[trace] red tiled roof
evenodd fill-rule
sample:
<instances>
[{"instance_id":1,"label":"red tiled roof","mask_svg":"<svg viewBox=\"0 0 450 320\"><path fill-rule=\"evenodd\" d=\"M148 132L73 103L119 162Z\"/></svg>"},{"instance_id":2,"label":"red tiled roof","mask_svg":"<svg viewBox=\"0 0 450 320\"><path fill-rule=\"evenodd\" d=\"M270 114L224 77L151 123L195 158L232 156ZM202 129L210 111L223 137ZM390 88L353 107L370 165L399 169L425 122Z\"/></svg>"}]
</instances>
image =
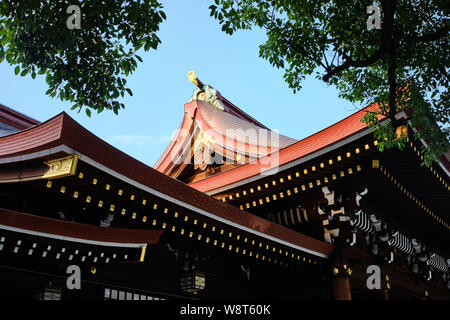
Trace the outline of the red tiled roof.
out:
<instances>
[{"instance_id":1,"label":"red tiled roof","mask_svg":"<svg viewBox=\"0 0 450 320\"><path fill-rule=\"evenodd\" d=\"M334 247L326 243L301 234L267 220L243 211L215 199L179 181L169 177L133 158L122 152L99 138L80 125L64 112L33 128L0 138L0 159L15 156L28 154L39 151L46 151L50 148L63 145L71 148L80 154L80 161L85 156L108 168L113 171L178 201L207 212L220 219L226 220L245 228L254 230L288 243L329 256Z\"/></svg>"},{"instance_id":2,"label":"red tiled roof","mask_svg":"<svg viewBox=\"0 0 450 320\"><path fill-rule=\"evenodd\" d=\"M175 137L155 164L155 168L159 171L168 174L174 163L179 161L185 146L192 143L190 133L194 132L194 125L196 125L209 137L213 139L215 143L223 147L228 151L252 156L253 158L264 156L292 144L297 141L290 138L279 134L232 113L220 110L209 103L201 100L195 100L185 105L185 113L183 121Z\"/></svg>"},{"instance_id":3,"label":"red tiled roof","mask_svg":"<svg viewBox=\"0 0 450 320\"><path fill-rule=\"evenodd\" d=\"M40 122L29 117L16 111L5 106L0 103L0 122L17 129L22 130L36 125L40 123Z\"/></svg>"},{"instance_id":4,"label":"red tiled roof","mask_svg":"<svg viewBox=\"0 0 450 320\"><path fill-rule=\"evenodd\" d=\"M295 143L265 157L241 166L205 179L190 184L190 186L200 191L205 192L211 191L236 182L252 177L277 166L281 166L295 160L303 157L313 152L317 151L359 132L367 128L365 124L361 122L361 120L366 111L375 107L375 105L371 105L355 113L331 126Z\"/></svg>"},{"instance_id":5,"label":"red tiled roof","mask_svg":"<svg viewBox=\"0 0 450 320\"><path fill-rule=\"evenodd\" d=\"M228 108L228 112L240 118L260 127L265 129L269 129L261 123L250 116L242 110L236 106L227 99L225 97L221 96L221 100L224 105Z\"/></svg>"},{"instance_id":6,"label":"red tiled roof","mask_svg":"<svg viewBox=\"0 0 450 320\"><path fill-rule=\"evenodd\" d=\"M61 134L63 122L63 117L57 116L39 125L16 133L8 136L0 137L0 157L16 155L25 152L30 153L43 146L50 148L58 145Z\"/></svg>"},{"instance_id":7,"label":"red tiled roof","mask_svg":"<svg viewBox=\"0 0 450 320\"><path fill-rule=\"evenodd\" d=\"M229 143L243 144L241 147L235 146L245 152L245 145L257 147L263 152L267 152L272 149L281 149L296 142L296 140L276 133L268 129L260 127L254 124L223 111L204 101L197 100L197 111L194 117L197 122L202 128L205 131L211 132L222 145L228 145L225 140L233 140L228 142ZM230 137L228 132L237 133L235 136ZM255 133L248 135L241 135L245 132ZM252 153L259 153L255 149ZM272 143L272 137L273 139L275 143Z\"/></svg>"}]
</instances>

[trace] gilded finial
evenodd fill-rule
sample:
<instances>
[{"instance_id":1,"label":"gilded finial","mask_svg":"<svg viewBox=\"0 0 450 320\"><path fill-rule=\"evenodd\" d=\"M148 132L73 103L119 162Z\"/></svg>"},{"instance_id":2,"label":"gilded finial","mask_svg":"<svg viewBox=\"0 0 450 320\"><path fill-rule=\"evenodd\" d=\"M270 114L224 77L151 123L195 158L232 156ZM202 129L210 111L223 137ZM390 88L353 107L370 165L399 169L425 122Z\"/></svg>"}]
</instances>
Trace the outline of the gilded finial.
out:
<instances>
[{"instance_id":1,"label":"gilded finial","mask_svg":"<svg viewBox=\"0 0 450 320\"><path fill-rule=\"evenodd\" d=\"M192 70L188 72L188 78L190 82L191 82L199 88L201 89L203 87L203 83L198 79L194 71Z\"/></svg>"},{"instance_id":2,"label":"gilded finial","mask_svg":"<svg viewBox=\"0 0 450 320\"><path fill-rule=\"evenodd\" d=\"M195 72L192 70L188 72L188 77L189 81L193 83L194 83L197 87L198 83Z\"/></svg>"},{"instance_id":3,"label":"gilded finial","mask_svg":"<svg viewBox=\"0 0 450 320\"><path fill-rule=\"evenodd\" d=\"M196 100L202 100L210 103L219 109L224 111L226 107L223 104L221 100L221 96L219 92L212 87L201 82L197 77L194 71L188 71L188 80L198 87L195 89L192 97L187 101L190 102Z\"/></svg>"}]
</instances>

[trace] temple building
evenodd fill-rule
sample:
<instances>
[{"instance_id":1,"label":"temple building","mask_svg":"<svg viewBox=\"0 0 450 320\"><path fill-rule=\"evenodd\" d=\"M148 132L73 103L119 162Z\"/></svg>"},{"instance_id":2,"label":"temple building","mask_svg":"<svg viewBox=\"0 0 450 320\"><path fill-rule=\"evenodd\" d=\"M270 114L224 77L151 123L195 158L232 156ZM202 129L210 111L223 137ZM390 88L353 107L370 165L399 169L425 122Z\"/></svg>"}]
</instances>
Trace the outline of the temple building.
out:
<instances>
[{"instance_id":1,"label":"temple building","mask_svg":"<svg viewBox=\"0 0 450 320\"><path fill-rule=\"evenodd\" d=\"M450 156L449 152L430 167L424 166L421 151L426 142L414 139L414 128L406 125L397 128L397 136L407 140L407 149L379 152L372 131L359 121L370 106L302 140L292 139L266 127L229 101L216 89L201 82L192 71L187 77L197 88L185 105L181 125L166 149L152 168L103 141L63 112L42 123L0 104L0 287L0 299L125 300L231 299L324 300L395 300L450 299L450 211ZM407 118L408 114L400 112L397 118Z\"/></svg>"}]
</instances>

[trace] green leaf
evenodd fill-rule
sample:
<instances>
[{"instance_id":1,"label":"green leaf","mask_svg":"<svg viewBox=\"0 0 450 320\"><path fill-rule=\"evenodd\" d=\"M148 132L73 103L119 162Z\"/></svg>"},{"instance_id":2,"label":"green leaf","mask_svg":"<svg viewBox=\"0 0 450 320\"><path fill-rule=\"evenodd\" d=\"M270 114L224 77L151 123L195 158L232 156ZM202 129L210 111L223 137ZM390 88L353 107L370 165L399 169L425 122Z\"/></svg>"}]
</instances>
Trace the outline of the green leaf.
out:
<instances>
[{"instance_id":1,"label":"green leaf","mask_svg":"<svg viewBox=\"0 0 450 320\"><path fill-rule=\"evenodd\" d=\"M303 80L311 74L337 87L339 96L361 107L378 102L380 106L378 114L389 116L390 107L387 101L398 99L398 110L413 110L418 119L413 121L415 128L420 128L421 139L429 141L432 149L430 157L424 156L425 160L438 158L435 153L442 155L450 149L450 131L448 127L450 120L450 109L448 87L448 71L444 66L448 66L448 42L444 33L438 41L418 41L419 35L430 34L430 30L436 30L436 26L443 26L447 23L448 11L442 1L427 1L427 7L420 6L418 1L399 0L392 14L396 36L394 40L396 66L394 71L396 84L401 88L409 85L407 92L414 93L419 99L400 99L399 93L395 93L395 97L389 97L390 93L389 62L382 57L362 67L354 67L344 61L364 61L371 58L380 48L383 36L381 30L367 30L366 21L368 17L365 5L360 1L303 1L215 0L215 5L209 6L211 16L215 18L225 33L230 34L239 29L247 30L255 26L262 28L266 32L267 40L259 48L259 55L275 67L284 69L284 79L294 93L299 91ZM380 139L379 150L387 150L391 148L402 150L405 146L396 140L393 127L380 126L376 113L363 119L366 125L374 129ZM437 88L442 88L447 96L445 101L440 98Z\"/></svg>"},{"instance_id":2,"label":"green leaf","mask_svg":"<svg viewBox=\"0 0 450 320\"><path fill-rule=\"evenodd\" d=\"M90 109L86 108L85 111L87 116L90 117L91 117L91 113Z\"/></svg>"},{"instance_id":3,"label":"green leaf","mask_svg":"<svg viewBox=\"0 0 450 320\"><path fill-rule=\"evenodd\" d=\"M87 114L93 110L100 111L99 101L113 101L119 97L124 88L125 81L122 77L130 75L144 60L139 56L134 57L138 49L145 45L145 50L156 49L161 42L158 36L160 25L167 17L162 5L157 1L152 0L136 1L127 1L123 0L109 1L107 7L100 1L90 2L89 11L83 13L81 30L67 30L64 23L67 16L57 12L65 9L63 4L55 6L55 1L43 1L37 6L34 0L10 0L0 2L0 60L6 57L6 62L13 67L16 75L26 76L29 72L34 80L37 75L47 74L45 79L48 85L46 95L66 101L80 110L84 107ZM45 21L45 28L36 24L37 18L41 21ZM112 111L112 106L105 108ZM108 89L115 87L115 91ZM95 32L90 32L95 28Z\"/></svg>"}]
</instances>

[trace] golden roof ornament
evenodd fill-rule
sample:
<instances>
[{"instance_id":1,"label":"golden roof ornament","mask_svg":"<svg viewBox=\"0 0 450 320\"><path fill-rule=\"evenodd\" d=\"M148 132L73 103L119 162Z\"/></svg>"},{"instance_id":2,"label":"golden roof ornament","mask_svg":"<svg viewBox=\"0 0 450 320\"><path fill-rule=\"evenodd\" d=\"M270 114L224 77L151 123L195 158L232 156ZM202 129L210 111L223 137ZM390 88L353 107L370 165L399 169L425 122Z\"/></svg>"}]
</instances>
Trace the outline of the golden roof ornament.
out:
<instances>
[{"instance_id":1,"label":"golden roof ornament","mask_svg":"<svg viewBox=\"0 0 450 320\"><path fill-rule=\"evenodd\" d=\"M188 71L188 80L198 87L195 89L192 96L188 101L189 102L196 100L202 100L208 102L217 108L225 112L227 108L226 108L221 101L221 96L219 92L212 87L208 85L204 85L197 77L194 71Z\"/></svg>"},{"instance_id":2,"label":"golden roof ornament","mask_svg":"<svg viewBox=\"0 0 450 320\"><path fill-rule=\"evenodd\" d=\"M198 79L195 73L196 72L192 70L188 72L188 78L190 82L191 82L199 88L201 89L203 87L203 83Z\"/></svg>"}]
</instances>

